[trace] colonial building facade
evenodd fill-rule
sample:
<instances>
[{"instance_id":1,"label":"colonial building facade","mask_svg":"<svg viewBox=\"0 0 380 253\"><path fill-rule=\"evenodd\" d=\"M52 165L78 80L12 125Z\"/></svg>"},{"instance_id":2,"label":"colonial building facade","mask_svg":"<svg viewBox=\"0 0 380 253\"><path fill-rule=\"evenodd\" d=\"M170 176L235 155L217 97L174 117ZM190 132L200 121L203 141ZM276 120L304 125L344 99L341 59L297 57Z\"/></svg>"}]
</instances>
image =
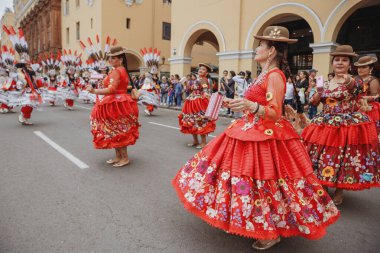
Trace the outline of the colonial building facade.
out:
<instances>
[{"instance_id":1,"label":"colonial building facade","mask_svg":"<svg viewBox=\"0 0 380 253\"><path fill-rule=\"evenodd\" d=\"M94 43L95 37L98 33L101 43L101 47L104 48L107 36L117 39L119 45L124 46L127 50L128 67L130 71L136 73L144 71L144 63L139 51L144 47L155 47L161 50L161 62L160 71L164 73L168 73L170 68L167 60L170 56L171 24L171 8L170 1L156 0L86 0L62 0L62 45L64 49L69 49L81 51L79 41L82 41L88 45L87 38L91 38ZM85 53L82 59L85 60Z\"/></svg>"},{"instance_id":2,"label":"colonial building facade","mask_svg":"<svg viewBox=\"0 0 380 253\"><path fill-rule=\"evenodd\" d=\"M33 6L19 21L19 25L23 30L29 46L30 54L32 60L36 60L40 57L47 54L54 53L62 49L61 28L61 0L36 0L36 2Z\"/></svg>"},{"instance_id":3,"label":"colonial building facade","mask_svg":"<svg viewBox=\"0 0 380 253\"><path fill-rule=\"evenodd\" d=\"M339 44L351 44L358 53L365 53L380 54L380 44L378 18L380 14L380 2L376 0L332 0L326 1L312 0L295 0L291 1L275 0L226 0L222 1L208 0L195 0L191 1L173 1L172 8L172 34L170 59L171 73L186 74L197 64L193 51L195 46L204 45L210 46L213 53L210 62L216 60L220 74L224 69L237 71L251 70L255 76L259 70L253 59L258 42L253 36L262 33L265 28L270 25L279 25L286 26L290 31L292 38L296 38L300 41L289 48L288 59L291 65L293 72L315 68L319 70L319 74L326 76L331 70L329 53Z\"/></svg>"}]
</instances>

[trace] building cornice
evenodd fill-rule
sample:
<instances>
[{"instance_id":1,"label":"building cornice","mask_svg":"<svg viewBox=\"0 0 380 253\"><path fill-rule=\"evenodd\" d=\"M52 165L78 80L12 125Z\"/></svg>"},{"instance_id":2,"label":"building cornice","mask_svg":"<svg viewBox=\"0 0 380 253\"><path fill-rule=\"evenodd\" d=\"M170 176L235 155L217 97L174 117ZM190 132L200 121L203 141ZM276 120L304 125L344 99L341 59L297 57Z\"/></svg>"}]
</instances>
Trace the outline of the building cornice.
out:
<instances>
[{"instance_id":1,"label":"building cornice","mask_svg":"<svg viewBox=\"0 0 380 253\"><path fill-rule=\"evenodd\" d=\"M171 57L173 58L169 58L168 60L170 63L171 64L190 64L192 60L192 58L190 57Z\"/></svg>"},{"instance_id":2,"label":"building cornice","mask_svg":"<svg viewBox=\"0 0 380 253\"><path fill-rule=\"evenodd\" d=\"M313 54L323 54L332 52L339 44L338 43L330 42L325 42L321 43L310 43L309 45L313 50Z\"/></svg>"},{"instance_id":3,"label":"building cornice","mask_svg":"<svg viewBox=\"0 0 380 253\"><path fill-rule=\"evenodd\" d=\"M219 60L232 60L249 59L253 59L255 52L254 50L243 50L241 51L235 51L219 52L216 54L219 58Z\"/></svg>"}]
</instances>

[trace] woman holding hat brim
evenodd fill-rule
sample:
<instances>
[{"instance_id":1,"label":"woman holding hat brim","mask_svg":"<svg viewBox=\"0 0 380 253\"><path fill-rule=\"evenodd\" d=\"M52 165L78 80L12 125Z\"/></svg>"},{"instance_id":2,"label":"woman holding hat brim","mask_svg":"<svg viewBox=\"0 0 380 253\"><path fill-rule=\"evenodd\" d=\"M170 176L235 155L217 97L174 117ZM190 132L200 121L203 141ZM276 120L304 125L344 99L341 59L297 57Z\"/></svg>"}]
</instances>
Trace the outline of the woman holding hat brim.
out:
<instances>
[{"instance_id":1,"label":"woman holding hat brim","mask_svg":"<svg viewBox=\"0 0 380 253\"><path fill-rule=\"evenodd\" d=\"M379 91L380 87L379 80L375 77L371 75L374 65L377 61L377 57L367 56L363 56L353 65L357 67L359 77L362 79L363 85L363 92L361 98L365 100L370 105L362 110L375 122L377 129L378 136L380 137L380 103L376 102L379 97Z\"/></svg>"},{"instance_id":2,"label":"woman holding hat brim","mask_svg":"<svg viewBox=\"0 0 380 253\"><path fill-rule=\"evenodd\" d=\"M179 121L180 131L185 134L192 134L193 138L193 142L187 145L202 149L206 144L206 135L215 131L216 126L215 121L212 121L205 117L205 113L209 103L209 96L206 90L210 88L208 80L208 74L211 70L211 68L208 64L200 63L199 65L198 74L199 76L197 80L193 82L189 87L191 93L186 99L183 106L181 114L178 117ZM198 135L202 136L201 137L201 143L199 143Z\"/></svg>"},{"instance_id":3,"label":"woman holding hat brim","mask_svg":"<svg viewBox=\"0 0 380 253\"><path fill-rule=\"evenodd\" d=\"M263 71L253 84L247 90L243 98L225 99L223 104L236 112L244 112L243 117L235 121L220 135L213 140L182 167L173 180L173 184L185 208L210 224L227 232L257 239L252 246L260 250L267 249L278 243L281 237L300 236L312 239L318 239L325 235L327 226L336 221L339 216L339 212L328 195L315 177L308 154L297 133L289 122L282 118L282 109L286 82L286 78L282 70L289 74L289 67L286 62L287 44L298 41L290 38L287 28L272 25L264 30L264 35L254 37L261 40L256 52L255 59L261 66Z\"/></svg>"},{"instance_id":4,"label":"woman holding hat brim","mask_svg":"<svg viewBox=\"0 0 380 253\"><path fill-rule=\"evenodd\" d=\"M352 58L358 56L353 51L352 47L348 45L342 45L337 47L335 51L331 53L332 58L332 67L336 76L322 87L317 92L311 99L311 103L317 106L319 102L323 102L323 111L311 120L311 124L304 129L302 137L309 153L317 177L323 186L336 188L333 199L336 205L342 204L343 198L343 190L361 190L380 186L379 181L378 168L380 165L380 160L378 146L378 139L375 125L368 116L359 111L358 96L363 88L361 84L358 80L354 80L348 73L352 62Z\"/></svg>"},{"instance_id":5,"label":"woman holding hat brim","mask_svg":"<svg viewBox=\"0 0 380 253\"><path fill-rule=\"evenodd\" d=\"M139 136L138 107L136 102L127 92L128 85L130 81L129 75L127 71L127 65L126 50L119 46L115 46L110 49L109 55L111 64L113 68L103 81L104 89L94 89L91 85L87 86L87 90L91 93L98 95L104 95L104 97L96 102L91 113L91 122L94 146L98 149L109 149L114 148L116 154L115 158L109 160L105 163L111 164L115 167L119 167L127 165L130 163L127 151L127 146L134 145Z\"/></svg>"}]
</instances>

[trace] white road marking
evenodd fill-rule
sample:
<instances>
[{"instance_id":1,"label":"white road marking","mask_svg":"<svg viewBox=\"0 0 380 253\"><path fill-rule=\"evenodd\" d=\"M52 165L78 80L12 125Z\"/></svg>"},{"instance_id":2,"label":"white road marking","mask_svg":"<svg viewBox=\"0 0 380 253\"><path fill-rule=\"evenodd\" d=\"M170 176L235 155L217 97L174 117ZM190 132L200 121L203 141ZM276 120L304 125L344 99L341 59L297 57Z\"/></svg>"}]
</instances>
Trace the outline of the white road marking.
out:
<instances>
[{"instance_id":1,"label":"white road marking","mask_svg":"<svg viewBox=\"0 0 380 253\"><path fill-rule=\"evenodd\" d=\"M169 128L173 129L180 130L180 128L172 126L162 124L154 122L147 122L151 124L160 126ZM214 138L217 136L211 135L207 135L213 138Z\"/></svg>"},{"instance_id":2,"label":"white road marking","mask_svg":"<svg viewBox=\"0 0 380 253\"><path fill-rule=\"evenodd\" d=\"M51 146L57 151L64 156L81 169L85 169L89 168L89 166L70 153L66 150L53 141L41 132L39 131L34 131L34 134L41 138L43 140Z\"/></svg>"},{"instance_id":3,"label":"white road marking","mask_svg":"<svg viewBox=\"0 0 380 253\"><path fill-rule=\"evenodd\" d=\"M92 110L92 108L85 107L83 106L75 105L75 107L82 108L83 109Z\"/></svg>"}]
</instances>

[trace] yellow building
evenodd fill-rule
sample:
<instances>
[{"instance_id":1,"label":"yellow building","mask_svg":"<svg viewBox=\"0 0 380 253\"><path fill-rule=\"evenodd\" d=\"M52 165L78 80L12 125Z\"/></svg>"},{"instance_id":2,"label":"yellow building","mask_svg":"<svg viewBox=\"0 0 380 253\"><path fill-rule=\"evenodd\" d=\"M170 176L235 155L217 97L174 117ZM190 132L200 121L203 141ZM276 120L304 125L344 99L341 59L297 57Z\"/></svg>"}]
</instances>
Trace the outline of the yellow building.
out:
<instances>
[{"instance_id":1,"label":"yellow building","mask_svg":"<svg viewBox=\"0 0 380 253\"><path fill-rule=\"evenodd\" d=\"M81 40L87 44L87 38L90 37L94 42L96 34L99 35L103 49L107 36L118 39L118 44L127 48L128 67L131 72L139 72L144 65L143 60L139 52L142 47L155 47L161 50L161 63L165 63L160 68L161 72L169 72L169 65L167 60L170 54L171 5L166 4L161 0L89 0L62 0L62 45L63 49L69 49L81 51L79 41Z\"/></svg>"},{"instance_id":2,"label":"yellow building","mask_svg":"<svg viewBox=\"0 0 380 253\"><path fill-rule=\"evenodd\" d=\"M15 14L11 10L7 9L4 14L1 18L0 23L0 27L3 27L3 25L8 26L12 25L13 27L15 20ZM9 38L5 32L1 28L1 37L0 46L5 45L8 47L11 47L12 45L11 40L10 42Z\"/></svg>"},{"instance_id":3,"label":"yellow building","mask_svg":"<svg viewBox=\"0 0 380 253\"><path fill-rule=\"evenodd\" d=\"M262 33L265 27L272 25L284 25L290 30L291 37L299 39L298 43L290 47L288 59L294 73L298 70L316 68L325 78L331 70L329 53L339 44L351 44L358 53L380 54L379 25L380 4L379 0L301 0L286 1L280 0L225 0L221 1L211 0L177 0L172 3L172 33L170 63L170 69L172 74L186 75L200 61L207 61L194 54L194 46L207 45L213 54L209 62L216 61L221 74L223 69L236 71L252 70L253 75L257 75L257 66L253 59L258 42L253 36Z\"/></svg>"}]
</instances>

